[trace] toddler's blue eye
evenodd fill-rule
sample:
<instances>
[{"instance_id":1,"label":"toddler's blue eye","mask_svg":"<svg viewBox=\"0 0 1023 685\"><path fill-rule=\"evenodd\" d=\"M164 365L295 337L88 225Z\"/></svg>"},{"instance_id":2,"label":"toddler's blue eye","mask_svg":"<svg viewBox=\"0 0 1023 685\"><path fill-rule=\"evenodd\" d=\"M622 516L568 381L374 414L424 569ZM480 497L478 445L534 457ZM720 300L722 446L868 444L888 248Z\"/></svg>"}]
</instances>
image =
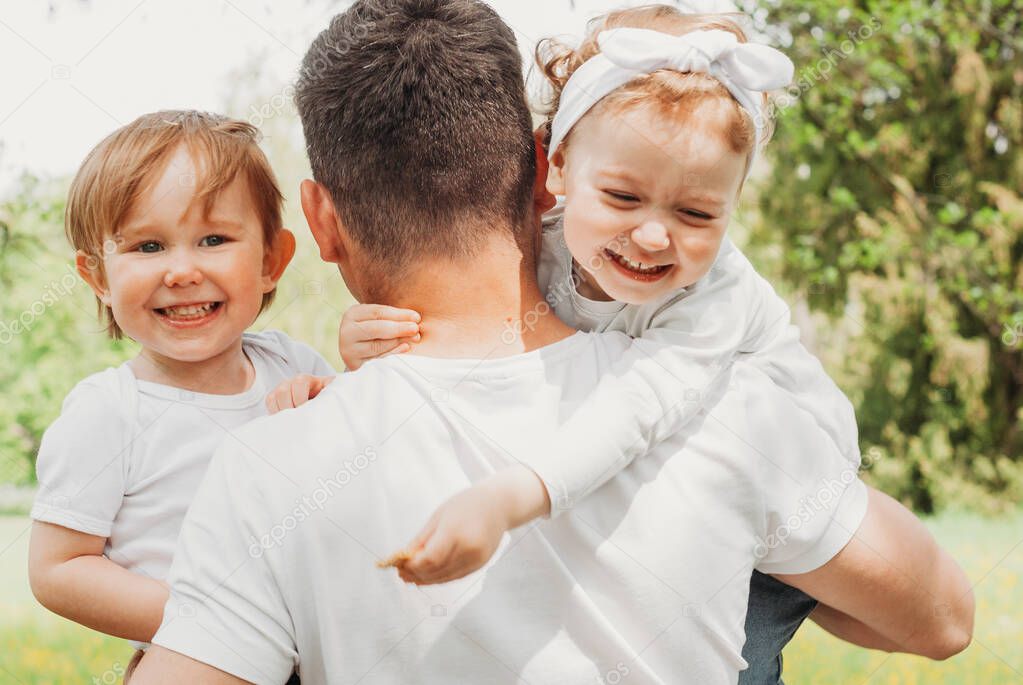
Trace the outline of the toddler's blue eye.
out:
<instances>
[{"instance_id":1,"label":"toddler's blue eye","mask_svg":"<svg viewBox=\"0 0 1023 685\"><path fill-rule=\"evenodd\" d=\"M143 253L154 253L160 251L162 247L158 242L154 241L147 241L140 244L137 249Z\"/></svg>"},{"instance_id":2,"label":"toddler's blue eye","mask_svg":"<svg viewBox=\"0 0 1023 685\"><path fill-rule=\"evenodd\" d=\"M211 246L209 247L218 246L224 244L226 240L224 236L216 235L211 235L206 237L201 241L200 245L203 246Z\"/></svg>"}]
</instances>

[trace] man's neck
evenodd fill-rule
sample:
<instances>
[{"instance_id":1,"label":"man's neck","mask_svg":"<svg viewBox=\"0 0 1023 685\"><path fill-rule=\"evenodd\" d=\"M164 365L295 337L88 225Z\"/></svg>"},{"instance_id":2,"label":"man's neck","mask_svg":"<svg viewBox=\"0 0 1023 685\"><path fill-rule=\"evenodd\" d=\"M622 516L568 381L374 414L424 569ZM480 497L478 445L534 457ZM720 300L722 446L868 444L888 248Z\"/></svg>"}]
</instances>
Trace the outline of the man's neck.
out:
<instances>
[{"instance_id":1,"label":"man's neck","mask_svg":"<svg viewBox=\"0 0 1023 685\"><path fill-rule=\"evenodd\" d=\"M499 241L474 257L448 261L436 260L422 266L410 280L401 284L388 304L417 311L422 315L422 341L413 347L411 354L447 358L496 358L527 352L554 343L576 332L558 319L540 291L536 278L535 266L513 245Z\"/></svg>"}]
</instances>

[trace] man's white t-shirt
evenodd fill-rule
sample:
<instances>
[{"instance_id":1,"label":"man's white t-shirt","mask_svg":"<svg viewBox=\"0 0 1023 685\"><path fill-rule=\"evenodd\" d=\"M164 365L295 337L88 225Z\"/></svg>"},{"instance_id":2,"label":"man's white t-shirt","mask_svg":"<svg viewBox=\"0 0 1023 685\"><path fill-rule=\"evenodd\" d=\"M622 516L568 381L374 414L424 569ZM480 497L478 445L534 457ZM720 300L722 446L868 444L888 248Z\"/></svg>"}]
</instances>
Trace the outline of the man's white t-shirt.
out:
<instances>
[{"instance_id":1,"label":"man's white t-shirt","mask_svg":"<svg viewBox=\"0 0 1023 685\"><path fill-rule=\"evenodd\" d=\"M205 394L136 379L127 363L95 374L79 382L65 399L60 416L45 432L37 459L38 490L31 518L107 539L104 555L125 569L161 580L167 575L182 519L215 451L223 441L237 439L239 426L266 414L265 395L284 380L299 374L334 375L330 366L315 350L276 331L243 335L243 350L255 369L254 382L246 392L234 395Z\"/></svg>"},{"instance_id":2,"label":"man's white t-shirt","mask_svg":"<svg viewBox=\"0 0 1023 685\"><path fill-rule=\"evenodd\" d=\"M866 488L826 435L763 372L741 361L731 367L718 395L704 402L704 413L561 517L513 530L487 567L456 582L420 588L402 583L393 569L378 569L376 563L406 545L441 502L472 483L542 448L603 377L638 353L626 335L580 333L531 353L489 360L449 360L406 355L375 360L333 382L319 397L298 409L253 421L220 448L185 520L169 579L173 590L154 643L256 683L282 683L297 665L304 685L358 683L368 685L520 682L566 684L604 682L700 684L735 682L740 669L749 578L754 567L766 572L803 573L826 563L848 542L865 513Z\"/></svg>"}]
</instances>

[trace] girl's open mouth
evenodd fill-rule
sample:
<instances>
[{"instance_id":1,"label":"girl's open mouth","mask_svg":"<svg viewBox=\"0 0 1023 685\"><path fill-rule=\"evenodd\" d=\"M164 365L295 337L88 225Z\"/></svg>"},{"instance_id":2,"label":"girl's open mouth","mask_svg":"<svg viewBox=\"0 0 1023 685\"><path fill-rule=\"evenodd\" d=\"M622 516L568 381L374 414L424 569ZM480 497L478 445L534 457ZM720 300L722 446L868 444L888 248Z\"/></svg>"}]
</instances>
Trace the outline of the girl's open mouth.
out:
<instances>
[{"instance_id":1,"label":"girl's open mouth","mask_svg":"<svg viewBox=\"0 0 1023 685\"><path fill-rule=\"evenodd\" d=\"M193 327L203 325L217 316L222 306L223 302L206 302L204 303L194 303L154 309L158 316L171 325L182 327Z\"/></svg>"},{"instance_id":2,"label":"girl's open mouth","mask_svg":"<svg viewBox=\"0 0 1023 685\"><path fill-rule=\"evenodd\" d=\"M631 279L640 281L649 282L657 281L666 275L672 268L673 264L659 265L648 265L632 260L605 248L604 255L616 268Z\"/></svg>"}]
</instances>

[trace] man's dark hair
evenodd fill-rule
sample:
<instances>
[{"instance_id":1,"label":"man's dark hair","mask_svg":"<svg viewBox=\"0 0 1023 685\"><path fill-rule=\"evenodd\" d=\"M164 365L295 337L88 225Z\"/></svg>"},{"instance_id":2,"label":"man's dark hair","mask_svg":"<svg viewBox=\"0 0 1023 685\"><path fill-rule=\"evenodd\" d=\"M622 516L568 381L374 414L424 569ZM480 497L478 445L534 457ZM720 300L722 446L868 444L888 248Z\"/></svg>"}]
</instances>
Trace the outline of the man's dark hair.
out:
<instances>
[{"instance_id":1,"label":"man's dark hair","mask_svg":"<svg viewBox=\"0 0 1023 685\"><path fill-rule=\"evenodd\" d=\"M392 267L403 267L415 256L472 256L498 227L525 233L535 169L533 139L522 74L522 63L513 32L487 4L473 0L359 0L317 37L304 58L295 94L314 177L327 188L350 235L372 258ZM512 235L519 245L530 245L531 235Z\"/></svg>"}]
</instances>

